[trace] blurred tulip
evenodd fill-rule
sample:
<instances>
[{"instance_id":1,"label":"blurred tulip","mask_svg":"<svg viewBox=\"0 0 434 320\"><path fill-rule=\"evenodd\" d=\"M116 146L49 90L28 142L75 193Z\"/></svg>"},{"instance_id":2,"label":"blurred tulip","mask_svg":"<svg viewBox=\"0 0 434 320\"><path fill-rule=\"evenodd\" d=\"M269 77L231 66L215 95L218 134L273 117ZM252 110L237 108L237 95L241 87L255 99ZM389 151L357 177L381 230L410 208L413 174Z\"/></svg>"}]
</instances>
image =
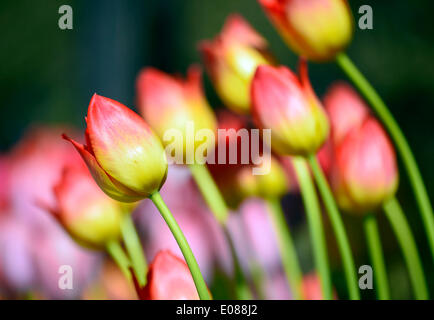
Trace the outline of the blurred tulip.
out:
<instances>
[{"instance_id":1,"label":"blurred tulip","mask_svg":"<svg viewBox=\"0 0 434 320\"><path fill-rule=\"evenodd\" d=\"M0 268L1 272L0 291L6 294L17 295L22 295L34 287L36 282L36 278L33 263L35 258L34 246L32 243L32 234L27 230L26 225L10 216L0 221Z\"/></svg>"},{"instance_id":2,"label":"blurred tulip","mask_svg":"<svg viewBox=\"0 0 434 320\"><path fill-rule=\"evenodd\" d=\"M54 192L56 196L57 206L51 210L55 217L77 242L85 246L96 248L104 248L110 240L117 240L121 235L120 227L124 214L130 211L125 204L115 201L102 192L86 169L69 168L65 168L62 178L54 188Z\"/></svg>"},{"instance_id":3,"label":"blurred tulip","mask_svg":"<svg viewBox=\"0 0 434 320\"><path fill-rule=\"evenodd\" d=\"M386 200L394 195L397 189L398 183L398 174L395 151L385 132L378 122L373 118L368 118L358 127L353 128L339 145L335 146L335 157L336 161L332 175L332 184L338 204L344 209L348 211L365 212L376 209L379 206Z\"/></svg>"},{"instance_id":4,"label":"blurred tulip","mask_svg":"<svg viewBox=\"0 0 434 320\"><path fill-rule=\"evenodd\" d=\"M349 6L346 0L259 0L259 2L288 45L299 55L313 61L324 61L331 60L340 52L345 49L348 44L351 40L353 31L353 21Z\"/></svg>"},{"instance_id":5,"label":"blurred tulip","mask_svg":"<svg viewBox=\"0 0 434 320\"><path fill-rule=\"evenodd\" d=\"M255 121L261 129L271 129L271 148L279 154L290 155L306 155L314 153L320 148L327 138L329 131L329 125L327 116L313 90L308 78L306 62L302 61L300 67L300 79L286 67L259 66L252 83L252 110Z\"/></svg>"},{"instance_id":6,"label":"blurred tulip","mask_svg":"<svg viewBox=\"0 0 434 320\"><path fill-rule=\"evenodd\" d=\"M9 174L8 213L4 225L10 225L0 232L1 237L0 244L0 264L11 267L1 268L7 272L16 272L16 276L9 274L8 286L11 291L19 294L25 291L39 291L43 296L56 297L78 297L84 285L78 282L78 278L72 294L58 288L59 275L58 270L61 265L72 263L75 274L91 274L97 265L99 255L87 252L73 242L60 226L37 204L41 202L51 207L55 205L55 198L53 188L60 178L64 167L82 167L82 161L76 152L59 139L60 134L66 128L54 127L39 127L30 129L7 156ZM62 244L62 250L49 250L47 243L54 244ZM50 266L45 273L39 273L40 265ZM77 265L78 257L87 256ZM56 285L58 289L47 288L48 283L52 286ZM0 221L0 230L3 223Z\"/></svg>"},{"instance_id":7,"label":"blurred tulip","mask_svg":"<svg viewBox=\"0 0 434 320\"><path fill-rule=\"evenodd\" d=\"M187 264L181 259L171 253L170 251L166 250L158 253L149 267L147 278L147 283L144 289L144 298L148 300L199 300L199 298L194 282Z\"/></svg>"},{"instance_id":8,"label":"blurred tulip","mask_svg":"<svg viewBox=\"0 0 434 320\"><path fill-rule=\"evenodd\" d=\"M256 260L267 273L272 274L281 268L281 260L276 237L267 211L268 209L264 202L260 199L256 198L252 198L243 202L239 209L239 212L230 216L228 223L229 231L231 232L237 252L239 253L241 265L246 272L249 270L249 263Z\"/></svg>"},{"instance_id":9,"label":"blurred tulip","mask_svg":"<svg viewBox=\"0 0 434 320\"><path fill-rule=\"evenodd\" d=\"M321 148L318 152L317 154L317 158L323 172L328 179L330 176L333 165L334 159L334 151L333 147L334 145L331 140L331 137L329 137Z\"/></svg>"},{"instance_id":10,"label":"blurred tulip","mask_svg":"<svg viewBox=\"0 0 434 320\"><path fill-rule=\"evenodd\" d=\"M53 127L39 127L30 129L20 140L8 155L9 161L10 209L16 217L25 222L37 232L50 232L54 228L59 230L59 227L46 212L37 205L38 201L51 206L55 205L55 199L53 191L53 187L60 179L64 166L74 167L82 165L79 155L59 138L62 131L67 128ZM72 129L68 128L69 131L75 133Z\"/></svg>"},{"instance_id":11,"label":"blurred tulip","mask_svg":"<svg viewBox=\"0 0 434 320\"><path fill-rule=\"evenodd\" d=\"M85 161L93 177L102 190L113 199L125 202L134 202L147 197L160 189L165 180L167 172L167 161L163 147L159 139L143 120L143 119L127 107L116 101L94 94L89 105L88 114L86 120L88 127L85 134L86 140L86 145L81 144L64 135L65 139L71 142Z\"/></svg>"},{"instance_id":12,"label":"blurred tulip","mask_svg":"<svg viewBox=\"0 0 434 320\"><path fill-rule=\"evenodd\" d=\"M221 144L225 144L226 156L225 163L208 164L211 173L223 195L228 205L233 208L237 208L242 201L249 197L279 197L285 194L289 188L289 184L283 168L277 158L270 154L262 154L262 163L255 165L259 162L250 154L250 144L252 138L248 129L250 125L247 118L227 111L223 111L218 114L218 129L224 129L228 133L224 136L219 134L219 139L215 151L215 158L219 159L219 148ZM231 164L229 154L231 149L236 149L237 159L236 164ZM248 140L243 140L240 134L241 130L245 130ZM254 168L259 169L262 167L264 174L254 174ZM243 158L249 159L247 164L241 163ZM265 152L261 144L258 148L260 152ZM249 148L244 148L243 143L247 143Z\"/></svg>"},{"instance_id":13,"label":"blurred tulip","mask_svg":"<svg viewBox=\"0 0 434 320\"><path fill-rule=\"evenodd\" d=\"M268 276L265 283L266 300L288 300L292 298L290 290L288 286L288 282L284 273L282 272L276 272L273 274Z\"/></svg>"},{"instance_id":14,"label":"blurred tulip","mask_svg":"<svg viewBox=\"0 0 434 320\"><path fill-rule=\"evenodd\" d=\"M308 274L303 277L303 282L302 284L305 297L306 300L323 300L323 296L322 293L320 280L317 274Z\"/></svg>"},{"instance_id":15,"label":"blurred tulip","mask_svg":"<svg viewBox=\"0 0 434 320\"><path fill-rule=\"evenodd\" d=\"M363 124L364 120L368 117L370 113L369 109L362 99L351 86L343 82L337 82L330 87L323 99L324 105L329 117L331 125L331 136L335 145L341 142L352 128L356 128Z\"/></svg>"},{"instance_id":16,"label":"blurred tulip","mask_svg":"<svg viewBox=\"0 0 434 320\"><path fill-rule=\"evenodd\" d=\"M83 250L61 230L49 234L41 234L36 236L34 240L38 245L33 249L37 251L38 259L35 260L34 268L38 282L37 288L40 289L44 296L48 299L79 299L87 285L92 281L99 265L100 257L89 251ZM59 286L59 281L64 273L60 272L63 265L71 269L72 289L64 289Z\"/></svg>"},{"instance_id":17,"label":"blurred tulip","mask_svg":"<svg viewBox=\"0 0 434 320\"><path fill-rule=\"evenodd\" d=\"M228 17L220 34L213 41L204 41L200 43L200 49L204 62L213 82L217 92L225 105L232 110L238 113L249 113L250 107L250 87L251 81L258 66L264 64L271 64L272 60L266 50L268 46L266 40L253 29L240 15L233 14Z\"/></svg>"},{"instance_id":18,"label":"blurred tulip","mask_svg":"<svg viewBox=\"0 0 434 320\"><path fill-rule=\"evenodd\" d=\"M156 132L166 146L169 144L174 146L175 150L183 151L183 159L179 159L185 161L186 157L194 156L196 150L201 144L203 149L212 143L211 148L214 144L214 137L203 142L204 136L200 139L196 139L196 134L203 129L208 129L214 135L216 130L216 119L206 99L201 82L201 70L196 66L191 66L185 81L162 72L153 68L146 68L142 70L137 79L137 97L139 110L147 122ZM175 137L174 142L168 141L166 135L170 134L170 130L178 130L182 135L182 140Z\"/></svg>"},{"instance_id":19,"label":"blurred tulip","mask_svg":"<svg viewBox=\"0 0 434 320\"><path fill-rule=\"evenodd\" d=\"M137 295L135 291L134 287L131 283L125 276L116 264L111 259L106 259L103 265L96 281L87 288L83 295L83 299L88 300L133 300L137 299Z\"/></svg>"},{"instance_id":20,"label":"blurred tulip","mask_svg":"<svg viewBox=\"0 0 434 320\"><path fill-rule=\"evenodd\" d=\"M282 166L276 157L270 155L269 159L265 158L264 162L261 166L269 168L269 172L265 174L257 175L253 176L257 179L258 190L257 195L258 196L265 199L270 198L278 198L282 197L285 193L289 191L290 186L285 172Z\"/></svg>"}]
</instances>

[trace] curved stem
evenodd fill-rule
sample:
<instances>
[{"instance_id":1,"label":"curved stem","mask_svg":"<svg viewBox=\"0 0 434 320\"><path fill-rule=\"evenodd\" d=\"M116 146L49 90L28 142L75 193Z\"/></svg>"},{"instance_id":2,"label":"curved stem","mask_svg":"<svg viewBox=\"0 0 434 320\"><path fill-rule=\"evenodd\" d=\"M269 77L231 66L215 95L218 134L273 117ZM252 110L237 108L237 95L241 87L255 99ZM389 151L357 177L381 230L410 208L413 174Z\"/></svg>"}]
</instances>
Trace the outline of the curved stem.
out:
<instances>
[{"instance_id":1,"label":"curved stem","mask_svg":"<svg viewBox=\"0 0 434 320\"><path fill-rule=\"evenodd\" d=\"M236 291L238 297L243 300L249 300L253 298L245 276L240 266L239 257L237 253L231 237L226 225L229 210L223 197L208 169L204 164L190 164L189 168L196 183L206 203L223 229L227 240L229 244L234 264ZM262 283L255 281L258 292L261 292ZM257 270L251 270L252 276L258 274ZM254 280L258 280L260 278L255 277Z\"/></svg>"},{"instance_id":2,"label":"curved stem","mask_svg":"<svg viewBox=\"0 0 434 320\"><path fill-rule=\"evenodd\" d=\"M420 172L413 154L398 124L379 95L345 53L341 53L336 57L336 62L353 82L366 99L371 105L389 132L401 156L407 172L421 213L424 226L427 234L432 256L434 260L434 219L433 210Z\"/></svg>"},{"instance_id":3,"label":"curved stem","mask_svg":"<svg viewBox=\"0 0 434 320\"><path fill-rule=\"evenodd\" d=\"M316 193L306 161L306 160L300 157L292 157L293 165L297 176L309 226L311 239L313 247L315 264L317 269L321 284L322 292L324 299L329 300L333 299L331 277L327 254L327 250L324 232L321 217L321 212Z\"/></svg>"},{"instance_id":4,"label":"curved stem","mask_svg":"<svg viewBox=\"0 0 434 320\"><path fill-rule=\"evenodd\" d=\"M131 214L126 214L122 223L121 227L121 231L125 246L128 254L131 260L133 270L136 276L138 283L142 288L146 283L147 263L141 243L132 219Z\"/></svg>"},{"instance_id":5,"label":"curved stem","mask_svg":"<svg viewBox=\"0 0 434 320\"><path fill-rule=\"evenodd\" d=\"M429 298L428 291L421 261L417 250L417 246L405 216L398 201L394 198L384 204L384 209L394 231L404 256L405 261L409 272L410 278L414 291L416 299L421 300L425 300Z\"/></svg>"},{"instance_id":6,"label":"curved stem","mask_svg":"<svg viewBox=\"0 0 434 320\"><path fill-rule=\"evenodd\" d=\"M112 258L118 266L124 275L128 280L131 280L131 274L129 268L131 264L127 256L123 250L119 242L115 240L112 240L107 243L106 248L107 251Z\"/></svg>"},{"instance_id":7,"label":"curved stem","mask_svg":"<svg viewBox=\"0 0 434 320\"><path fill-rule=\"evenodd\" d=\"M312 171L329 216L336 238L338 246L342 259L350 299L355 300L360 300L360 295L357 277L357 273L350 245L343 221L340 215L339 211L328 183L324 175L315 155L310 155L308 159Z\"/></svg>"},{"instance_id":8,"label":"curved stem","mask_svg":"<svg viewBox=\"0 0 434 320\"><path fill-rule=\"evenodd\" d=\"M298 300L303 299L302 274L297 254L291 235L289 227L284 216L279 199L276 198L272 199L268 199L267 203L269 207L269 211L274 229L277 236L280 253L284 269L289 285L292 290L294 298Z\"/></svg>"},{"instance_id":9,"label":"curved stem","mask_svg":"<svg viewBox=\"0 0 434 320\"><path fill-rule=\"evenodd\" d=\"M386 270L379 232L377 224L376 217L372 214L368 214L364 220L364 227L366 235L369 253L374 273L377 290L378 299L383 300L389 300L390 298L389 288Z\"/></svg>"},{"instance_id":10,"label":"curved stem","mask_svg":"<svg viewBox=\"0 0 434 320\"><path fill-rule=\"evenodd\" d=\"M179 246L189 268L197 290L199 296L201 300L211 300L211 297L205 282L199 268L198 264L188 243L183 233L175 219L163 200L159 192L156 192L149 197L153 202L159 211L161 215L166 222L173 235Z\"/></svg>"}]
</instances>

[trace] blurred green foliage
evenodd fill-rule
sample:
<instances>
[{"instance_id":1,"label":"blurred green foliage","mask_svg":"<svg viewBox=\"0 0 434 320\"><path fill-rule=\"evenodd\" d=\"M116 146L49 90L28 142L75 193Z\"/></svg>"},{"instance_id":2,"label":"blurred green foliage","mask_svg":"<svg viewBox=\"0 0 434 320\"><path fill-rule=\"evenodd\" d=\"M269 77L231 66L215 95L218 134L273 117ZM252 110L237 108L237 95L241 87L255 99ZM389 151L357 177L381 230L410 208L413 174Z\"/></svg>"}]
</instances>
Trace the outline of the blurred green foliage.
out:
<instances>
[{"instance_id":1,"label":"blurred green foliage","mask_svg":"<svg viewBox=\"0 0 434 320\"><path fill-rule=\"evenodd\" d=\"M83 127L88 102L94 92L119 100L129 106L134 107L134 79L141 67L152 65L169 72L185 72L190 63L201 62L196 46L200 40L214 37L219 31L227 15L233 12L241 13L269 42L271 49L280 62L294 68L298 59L283 43L255 0L131 0L127 1L99 0L94 1L60 0L46 2L2 0L0 4L0 27L2 48L0 52L0 103L2 116L0 120L0 150L5 153L29 126L41 123L65 123ZM391 1L349 1L357 24L359 5L366 4L372 5L374 16L374 30L356 30L349 54L386 101L405 133L414 151L430 195L434 201L434 131L432 125L434 114L434 1ZM403 173L399 195L418 239L432 288L434 279L432 263L425 242L425 237L407 179ZM311 64L310 70L313 86L321 96L332 82L345 77L334 64ZM386 252L396 264L387 265L392 276L405 274L399 250L386 222L382 221ZM58 25L58 9L64 3L73 7L74 30L59 30ZM408 283L391 281L395 298L408 297ZM206 77L206 91L212 105L219 108L220 104ZM364 240L360 232L353 232L352 237L354 247L364 246ZM348 217L349 228L360 229L358 218ZM358 255L358 263L366 262L365 255Z\"/></svg>"}]
</instances>

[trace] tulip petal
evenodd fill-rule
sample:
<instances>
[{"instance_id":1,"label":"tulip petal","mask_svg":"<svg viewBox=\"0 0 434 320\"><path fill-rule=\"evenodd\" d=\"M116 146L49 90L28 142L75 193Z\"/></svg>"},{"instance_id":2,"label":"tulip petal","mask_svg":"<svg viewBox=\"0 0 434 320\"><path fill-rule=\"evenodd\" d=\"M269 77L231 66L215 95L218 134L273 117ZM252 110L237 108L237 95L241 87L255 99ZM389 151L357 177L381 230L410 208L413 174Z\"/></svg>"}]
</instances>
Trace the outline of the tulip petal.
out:
<instances>
[{"instance_id":1,"label":"tulip petal","mask_svg":"<svg viewBox=\"0 0 434 320\"><path fill-rule=\"evenodd\" d=\"M77 142L65 135L61 135L64 139L72 143L73 145L80 154L88 167L90 172L92 176L103 191L109 196L119 201L126 202L135 202L140 200L144 197L124 186L113 178L108 175L101 167L98 163L95 157L89 152L87 147Z\"/></svg>"},{"instance_id":2,"label":"tulip petal","mask_svg":"<svg viewBox=\"0 0 434 320\"><path fill-rule=\"evenodd\" d=\"M147 284L144 289L146 297L151 300L198 300L199 298L193 279L187 265L183 260L172 254L168 249L164 251L161 251L157 254L149 268L147 279L148 279Z\"/></svg>"},{"instance_id":3,"label":"tulip petal","mask_svg":"<svg viewBox=\"0 0 434 320\"><path fill-rule=\"evenodd\" d=\"M107 174L129 189L145 197L161 188L167 172L167 162L165 153L161 142L141 117L130 109L118 102L95 94L90 102L87 120L89 136L93 152L97 161ZM120 186L113 183L118 188Z\"/></svg>"}]
</instances>

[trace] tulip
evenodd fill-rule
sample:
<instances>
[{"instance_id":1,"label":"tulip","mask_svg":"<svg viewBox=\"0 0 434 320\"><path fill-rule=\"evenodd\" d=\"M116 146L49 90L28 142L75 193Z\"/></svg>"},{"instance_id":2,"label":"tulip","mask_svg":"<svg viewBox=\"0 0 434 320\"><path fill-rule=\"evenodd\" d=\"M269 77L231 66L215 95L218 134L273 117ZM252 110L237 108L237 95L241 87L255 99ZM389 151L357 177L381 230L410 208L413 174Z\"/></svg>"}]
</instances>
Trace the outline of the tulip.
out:
<instances>
[{"instance_id":1,"label":"tulip","mask_svg":"<svg viewBox=\"0 0 434 320\"><path fill-rule=\"evenodd\" d=\"M249 268L249 263L255 260L268 275L281 268L281 257L279 253L278 240L271 220L268 214L268 209L265 202L261 199L255 198L249 198L241 204L237 213L230 215L228 222L229 226L229 230L232 236L235 246L238 250L241 267L247 272Z\"/></svg>"},{"instance_id":2,"label":"tulip","mask_svg":"<svg viewBox=\"0 0 434 320\"><path fill-rule=\"evenodd\" d=\"M158 138L141 117L120 103L96 94L91 99L86 120L88 126L86 130L86 145L81 144L64 135L65 139L71 142L85 161L93 177L101 189L108 195L114 199L123 202L133 202L148 197L160 189L165 180L168 167L166 156L162 144Z\"/></svg>"},{"instance_id":3,"label":"tulip","mask_svg":"<svg viewBox=\"0 0 434 320\"><path fill-rule=\"evenodd\" d=\"M169 143L174 147L175 151L183 151L183 160L194 155L198 147L206 149L214 145L214 140L207 137L204 142L202 137L196 137L199 131L206 128L210 134L214 135L216 128L216 119L206 99L201 83L201 71L197 66L193 66L189 69L186 81L169 75L153 68L146 68L141 71L137 79L137 100L139 109L144 118L147 122L155 131L167 147ZM170 130L176 130L181 133L182 140L175 137L174 143L166 135L170 133Z\"/></svg>"},{"instance_id":4,"label":"tulip","mask_svg":"<svg viewBox=\"0 0 434 320\"><path fill-rule=\"evenodd\" d=\"M328 137L329 125L327 116L314 92L308 79L306 62L302 61L300 68L300 79L286 67L259 66L256 72L251 86L252 104L252 110L255 121L261 129L271 129L271 147L276 153L286 155L298 155L305 156L316 153Z\"/></svg>"},{"instance_id":5,"label":"tulip","mask_svg":"<svg viewBox=\"0 0 434 320\"><path fill-rule=\"evenodd\" d=\"M187 265L183 260L174 255L170 251L166 250L157 254L150 266L147 277L147 283L143 291L145 293L138 296L142 296L147 300L198 300L199 298L191 275Z\"/></svg>"},{"instance_id":6,"label":"tulip","mask_svg":"<svg viewBox=\"0 0 434 320\"><path fill-rule=\"evenodd\" d=\"M51 211L61 224L77 242L89 247L96 248L105 248L108 242L113 240L117 241L121 236L121 232L120 228L124 213L129 212L124 206L126 205L112 199L101 191L88 172L82 169L70 168L65 168L61 181L54 187L54 191L58 205Z\"/></svg>"},{"instance_id":7,"label":"tulip","mask_svg":"<svg viewBox=\"0 0 434 320\"><path fill-rule=\"evenodd\" d=\"M272 60L270 56L267 52L267 41L259 34L239 15L233 14L227 18L226 22L221 32L214 40L201 42L199 47L206 67L218 94L226 106L235 112L244 114L249 113L251 103L250 100L250 87L251 81L258 66L264 64L271 64Z\"/></svg>"},{"instance_id":8,"label":"tulip","mask_svg":"<svg viewBox=\"0 0 434 320\"><path fill-rule=\"evenodd\" d=\"M12 293L19 294L23 293L31 289L35 284L37 280L34 268L35 256L36 252L31 232L25 223L11 216L4 218L0 221L0 289L8 291Z\"/></svg>"},{"instance_id":9,"label":"tulip","mask_svg":"<svg viewBox=\"0 0 434 320\"><path fill-rule=\"evenodd\" d=\"M339 144L345 137L352 128L359 127L370 114L369 108L368 107L361 98L351 86L343 82L339 82L332 85L327 92L323 100L325 108L329 116L331 127L331 135L333 140L333 144Z\"/></svg>"},{"instance_id":10,"label":"tulip","mask_svg":"<svg viewBox=\"0 0 434 320\"><path fill-rule=\"evenodd\" d=\"M336 161L332 175L332 184L338 204L345 210L356 212L366 212L377 208L388 199L392 197L395 193L398 185L398 175L395 151L385 132L378 122L373 118L367 118L360 127L353 128L339 145L335 147L335 155Z\"/></svg>"},{"instance_id":11,"label":"tulip","mask_svg":"<svg viewBox=\"0 0 434 320\"><path fill-rule=\"evenodd\" d=\"M297 54L310 60L319 62L331 60L340 52L344 50L352 38L353 28L353 21L349 6L346 0L259 0L261 5L286 42Z\"/></svg>"},{"instance_id":12,"label":"tulip","mask_svg":"<svg viewBox=\"0 0 434 320\"><path fill-rule=\"evenodd\" d=\"M7 155L10 187L8 191L9 201L7 220L15 227L5 230L0 222L0 236L7 241L0 239L0 264L7 267L0 266L5 272L11 289L16 293L37 290L48 298L78 298L91 275L94 274L99 264L99 254L85 249L75 243L46 211L36 204L43 203L51 207L55 205L56 200L53 191L53 186L60 180L63 168L67 167L83 166L80 156L69 146L60 140L59 136L66 128L54 127L37 127L29 130L20 140ZM59 277L58 270L61 265L70 265L74 272L74 290L59 290L58 283ZM75 132L71 128L67 128L71 132Z\"/></svg>"},{"instance_id":13,"label":"tulip","mask_svg":"<svg viewBox=\"0 0 434 320\"><path fill-rule=\"evenodd\" d=\"M95 276L100 269L101 261L101 255L94 252L84 249L67 236L63 230L59 228L55 234L38 234L35 240L34 249L37 253L38 257L33 265L38 282L35 287L40 290L44 297L48 299L58 299L62 300L69 299L80 299L85 289L93 280ZM67 266L69 270L73 271L68 273L72 276L72 289L62 290L59 286L62 281L62 275L67 275L61 266Z\"/></svg>"},{"instance_id":14,"label":"tulip","mask_svg":"<svg viewBox=\"0 0 434 320\"><path fill-rule=\"evenodd\" d=\"M215 150L215 159L219 158L218 150L221 144L225 144L226 154L225 164L208 164L210 171L229 206L235 208L245 199L249 197L280 197L288 191L288 183L285 172L277 158L270 154L262 154L262 161L259 165L257 160L250 154L243 154L247 151L250 151L251 141L252 137L247 133L247 129L250 125L247 118L227 111L223 111L217 114L219 121L218 126L219 130L227 130L225 135L219 135L218 145ZM231 165L229 153L232 149L236 150L237 158L237 163ZM249 139L247 141L240 137L240 130L245 130ZM255 169L264 172L264 174L254 174ZM248 163L240 163L243 158L248 159ZM262 151L264 146L259 145L257 150ZM246 143L248 144L249 148L244 148Z\"/></svg>"},{"instance_id":15,"label":"tulip","mask_svg":"<svg viewBox=\"0 0 434 320\"><path fill-rule=\"evenodd\" d=\"M289 189L289 183L284 169L276 157L269 155L271 156L267 159L260 165L269 168L269 172L265 174L261 175L255 175L257 180L258 188L258 196L259 196L265 199L270 199L279 198L286 194Z\"/></svg>"}]
</instances>

